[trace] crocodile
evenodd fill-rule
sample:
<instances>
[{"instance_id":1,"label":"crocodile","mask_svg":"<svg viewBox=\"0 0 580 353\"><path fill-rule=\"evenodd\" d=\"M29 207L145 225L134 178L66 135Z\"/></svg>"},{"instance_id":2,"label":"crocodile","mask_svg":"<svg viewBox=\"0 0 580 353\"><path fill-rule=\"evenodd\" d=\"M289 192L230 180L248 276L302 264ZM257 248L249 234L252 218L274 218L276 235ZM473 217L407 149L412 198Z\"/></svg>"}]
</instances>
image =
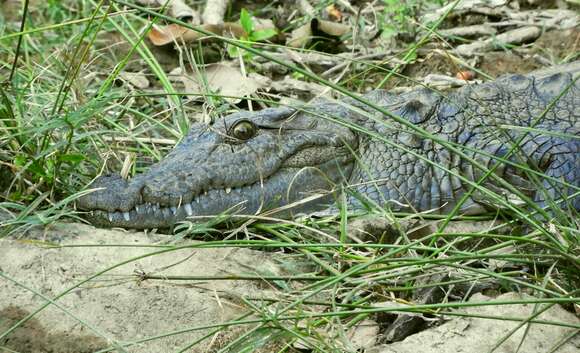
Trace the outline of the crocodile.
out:
<instances>
[{"instance_id":1,"label":"crocodile","mask_svg":"<svg viewBox=\"0 0 580 353\"><path fill-rule=\"evenodd\" d=\"M211 124L194 123L187 135L167 156L145 172L127 180L116 174L100 176L89 186L95 190L77 199L77 205L91 222L98 226L136 228L166 228L188 218L215 215L225 212L254 214L268 210L280 210L280 218L342 205L355 209L377 206L399 211L447 213L454 210L462 214L479 214L497 206L497 198L513 196L534 201L540 207L577 212L580 208L580 85L577 81L580 71L580 61L551 70L538 71L523 75L505 75L493 81L467 85L449 92L440 92L424 87L398 94L382 90L371 91L359 99L317 100L298 108L276 107L253 111L239 111L218 119Z\"/></svg>"}]
</instances>

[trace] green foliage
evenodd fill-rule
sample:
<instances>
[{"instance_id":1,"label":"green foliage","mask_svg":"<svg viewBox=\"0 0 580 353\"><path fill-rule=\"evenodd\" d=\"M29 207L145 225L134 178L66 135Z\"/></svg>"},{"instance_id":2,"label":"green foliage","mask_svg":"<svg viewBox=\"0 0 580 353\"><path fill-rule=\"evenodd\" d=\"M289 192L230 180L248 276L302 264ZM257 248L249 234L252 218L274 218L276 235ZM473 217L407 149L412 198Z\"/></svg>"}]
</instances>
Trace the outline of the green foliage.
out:
<instances>
[{"instance_id":1,"label":"green foliage","mask_svg":"<svg viewBox=\"0 0 580 353\"><path fill-rule=\"evenodd\" d=\"M277 30L270 28L259 30L255 30L254 22L252 17L247 10L243 9L242 8L240 16L240 22L246 34L247 35L241 39L248 41L253 42L263 41L273 37L277 34Z\"/></svg>"},{"instance_id":2,"label":"green foliage","mask_svg":"<svg viewBox=\"0 0 580 353\"><path fill-rule=\"evenodd\" d=\"M246 44L250 46L254 43L261 41L264 41L273 37L277 34L276 30L272 28L269 29L255 30L255 25L254 20L250 13L246 9L242 9L240 15L240 23L245 33L241 40L247 42ZM229 56L233 58L238 57L239 53L239 48L228 44L227 48ZM244 50L243 57L246 59L250 59L253 55Z\"/></svg>"},{"instance_id":3,"label":"green foliage","mask_svg":"<svg viewBox=\"0 0 580 353\"><path fill-rule=\"evenodd\" d=\"M382 35L388 37L394 36L402 32L406 32L413 29L412 28L409 23L412 18L415 14L414 7L416 0L407 0L403 1L393 0L384 0L385 7L381 15L380 13L380 19L379 23L383 24L382 28L383 32Z\"/></svg>"},{"instance_id":4,"label":"green foliage","mask_svg":"<svg viewBox=\"0 0 580 353\"><path fill-rule=\"evenodd\" d=\"M414 36L417 26L415 19L420 9L427 5L434 6L440 6L444 4L443 0L388 0L383 0L385 6L382 13L379 13L379 23L382 24L382 35L386 37L391 37L397 35L406 34Z\"/></svg>"},{"instance_id":5,"label":"green foliage","mask_svg":"<svg viewBox=\"0 0 580 353\"><path fill-rule=\"evenodd\" d=\"M240 22L245 32L249 35L253 32L254 26L251 16L247 10L242 8L240 16Z\"/></svg>"}]
</instances>

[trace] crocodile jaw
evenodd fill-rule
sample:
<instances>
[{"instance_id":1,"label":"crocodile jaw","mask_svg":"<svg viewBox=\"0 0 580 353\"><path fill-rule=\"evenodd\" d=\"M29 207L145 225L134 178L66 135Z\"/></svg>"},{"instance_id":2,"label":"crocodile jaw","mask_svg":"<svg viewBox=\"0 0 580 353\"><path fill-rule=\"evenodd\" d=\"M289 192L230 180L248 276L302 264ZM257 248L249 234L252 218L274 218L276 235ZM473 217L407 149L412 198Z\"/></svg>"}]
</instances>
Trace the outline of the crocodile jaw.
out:
<instances>
[{"instance_id":1,"label":"crocodile jaw","mask_svg":"<svg viewBox=\"0 0 580 353\"><path fill-rule=\"evenodd\" d=\"M210 190L194 197L192 201L171 206L154 203L144 202L138 204L126 211L115 211L93 210L88 213L87 217L93 224L109 227L118 227L144 229L151 228L167 228L189 217L193 220L221 214L252 214L264 210L268 210L294 202L316 194L320 197L306 203L299 203L290 209L275 213L276 217L286 217L292 214L319 208L330 201L331 192L334 187L332 180L321 177L321 169L329 170L336 163L333 161L319 169L315 168L303 169L289 168L274 175L263 182L241 187ZM337 173L350 173L353 165L348 163L338 166ZM308 185L307 189L303 188L304 185Z\"/></svg>"},{"instance_id":2,"label":"crocodile jaw","mask_svg":"<svg viewBox=\"0 0 580 353\"><path fill-rule=\"evenodd\" d=\"M97 179L91 186L99 190L77 199L77 207L88 212L87 217L92 223L106 227L147 228L166 228L189 217L218 215L224 212L250 214L260 211L273 209L307 197L314 193L327 192L351 175L354 161L350 151L356 149L357 139L350 130L325 121L314 121L306 114L295 115L287 109L271 109L255 114L234 114L215 124L211 127L195 125L186 139L161 161L146 172L127 182L118 176L104 176ZM230 143L226 136L228 127L241 118L250 119L262 129L258 135L247 141ZM312 209L316 202L302 204L297 212Z\"/></svg>"}]
</instances>

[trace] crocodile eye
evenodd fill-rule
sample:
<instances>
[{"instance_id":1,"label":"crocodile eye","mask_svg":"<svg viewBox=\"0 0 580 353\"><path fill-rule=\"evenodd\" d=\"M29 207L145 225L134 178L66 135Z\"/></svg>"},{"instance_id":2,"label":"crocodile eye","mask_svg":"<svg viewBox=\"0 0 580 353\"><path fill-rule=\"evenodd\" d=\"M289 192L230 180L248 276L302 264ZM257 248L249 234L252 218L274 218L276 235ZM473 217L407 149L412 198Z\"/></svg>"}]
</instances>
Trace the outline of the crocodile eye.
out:
<instances>
[{"instance_id":1,"label":"crocodile eye","mask_svg":"<svg viewBox=\"0 0 580 353\"><path fill-rule=\"evenodd\" d=\"M239 140L247 140L255 136L257 129L256 125L251 122L247 120L242 120L235 123L231 129L229 135Z\"/></svg>"}]
</instances>

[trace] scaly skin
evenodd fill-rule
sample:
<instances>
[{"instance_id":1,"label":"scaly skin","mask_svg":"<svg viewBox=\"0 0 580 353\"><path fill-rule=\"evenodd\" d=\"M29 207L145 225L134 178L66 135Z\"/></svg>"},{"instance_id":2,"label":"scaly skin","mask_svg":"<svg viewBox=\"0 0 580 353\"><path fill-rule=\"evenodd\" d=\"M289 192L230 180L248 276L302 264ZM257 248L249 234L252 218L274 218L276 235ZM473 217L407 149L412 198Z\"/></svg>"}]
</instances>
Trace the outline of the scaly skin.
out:
<instances>
[{"instance_id":1,"label":"scaly skin","mask_svg":"<svg viewBox=\"0 0 580 353\"><path fill-rule=\"evenodd\" d=\"M418 135L407 126L351 99L340 102L318 102L299 111L283 108L272 108L257 112L240 112L228 116L210 126L195 124L184 141L148 172L126 181L117 176L104 176L97 179L91 187L102 189L80 198L78 208L89 211L88 218L97 225L136 228L168 227L189 216L215 215L234 208L236 212L251 213L284 205L312 194L333 189L339 184L351 185L347 198L348 205L358 209L362 203L373 203L396 210L404 210L448 212L471 186L456 175L475 182L486 172L473 164L473 160L487 169L499 162L494 156L504 158L515 141L522 142L516 153L507 156L508 164L503 163L494 171L496 175L530 196L543 206L548 204L547 200L563 198L568 208L580 210L580 197L568 198L580 185L580 87L576 78L580 70L580 62L576 62L554 75L539 74L505 76L493 82L467 86L448 94L422 89L399 95L374 90L364 98L419 127L444 143ZM459 210L465 214L480 214L488 205L488 198L476 191ZM537 169L549 178L539 177L547 193L535 190L529 174L513 163ZM295 211L317 210L333 201L326 198L302 204ZM492 177L483 182L486 188L501 192L504 186ZM516 127L534 127L530 133ZM572 186L562 187L558 181L563 181Z\"/></svg>"}]
</instances>

